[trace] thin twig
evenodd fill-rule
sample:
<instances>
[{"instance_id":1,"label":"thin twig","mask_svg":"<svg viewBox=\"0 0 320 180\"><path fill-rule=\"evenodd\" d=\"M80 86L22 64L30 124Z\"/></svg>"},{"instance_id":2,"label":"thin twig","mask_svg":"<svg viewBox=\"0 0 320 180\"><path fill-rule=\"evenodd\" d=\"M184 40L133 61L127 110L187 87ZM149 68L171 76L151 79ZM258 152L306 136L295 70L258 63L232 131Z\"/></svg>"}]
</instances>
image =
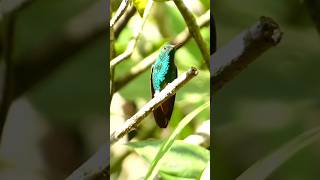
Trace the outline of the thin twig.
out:
<instances>
[{"instance_id":1,"label":"thin twig","mask_svg":"<svg viewBox=\"0 0 320 180\"><path fill-rule=\"evenodd\" d=\"M115 80L114 83L114 92L116 92L120 90L121 88L125 87L125 85L134 79L145 71L149 69L156 59L159 53L159 50L157 50L145 58L136 65L130 69L128 73L122 77Z\"/></svg>"},{"instance_id":2,"label":"thin twig","mask_svg":"<svg viewBox=\"0 0 320 180\"><path fill-rule=\"evenodd\" d=\"M111 29L114 25L120 18L124 13L127 7L128 7L129 1L130 0L122 0L121 4L120 5L115 14L110 21L110 27Z\"/></svg>"},{"instance_id":3,"label":"thin twig","mask_svg":"<svg viewBox=\"0 0 320 180\"><path fill-rule=\"evenodd\" d=\"M213 75L211 75L211 87L213 87L213 93L215 93L223 87L226 83L232 79L251 63L261 55L267 50L272 47L276 45L280 42L282 35L279 25L272 19L267 17L261 17L258 23L253 26L239 35L227 45L219 50L214 54L212 58L214 59L211 69L213 69Z\"/></svg>"},{"instance_id":4,"label":"thin twig","mask_svg":"<svg viewBox=\"0 0 320 180\"><path fill-rule=\"evenodd\" d=\"M117 22L113 27L114 35L115 38L117 38L122 30L127 24L131 18L136 12L136 8L132 5L128 7L123 15Z\"/></svg>"},{"instance_id":5,"label":"thin twig","mask_svg":"<svg viewBox=\"0 0 320 180\"><path fill-rule=\"evenodd\" d=\"M177 48L180 48L182 46L191 38L192 34L190 34L190 32L188 28L186 28L180 33L179 33L171 43L174 44L178 44ZM199 28L202 28L209 25L210 23L210 11L206 11L204 14L197 18L197 26L199 26Z\"/></svg>"},{"instance_id":6,"label":"thin twig","mask_svg":"<svg viewBox=\"0 0 320 180\"><path fill-rule=\"evenodd\" d=\"M110 105L112 101L112 99L114 92L114 76L115 70L114 68L112 69L107 69L111 72L109 72L110 76L110 88L109 105ZM109 45L110 49L109 54L109 59L112 59L114 56L115 55L114 50L114 43L115 41L114 32L112 28L110 28L110 38Z\"/></svg>"},{"instance_id":7,"label":"thin twig","mask_svg":"<svg viewBox=\"0 0 320 180\"><path fill-rule=\"evenodd\" d=\"M210 68L210 57L209 50L206 43L200 33L200 29L196 22L195 18L191 12L187 8L182 0L174 0L175 5L176 5L183 17L186 23L191 34L195 40L200 50L206 65L209 70Z\"/></svg>"},{"instance_id":8,"label":"thin twig","mask_svg":"<svg viewBox=\"0 0 320 180\"><path fill-rule=\"evenodd\" d=\"M14 76L13 68L13 64L12 57L13 49L14 27L14 16L15 15L12 14L8 15L4 15L3 18L3 40L2 44L3 50L4 68L2 73L4 74L4 78L1 85L2 91L0 102L0 141L2 140L1 139L5 123L10 106L13 100L14 82L13 74Z\"/></svg>"},{"instance_id":9,"label":"thin twig","mask_svg":"<svg viewBox=\"0 0 320 180\"><path fill-rule=\"evenodd\" d=\"M112 69L118 64L127 58L130 57L134 50L137 40L138 40L141 33L144 25L149 14L150 13L153 2L153 0L148 0L146 7L144 11L142 19L139 24L138 22L137 24L137 28L135 28L135 31L133 37L128 44L127 48L126 49L123 53L119 55L115 58L111 60L110 65L110 69Z\"/></svg>"},{"instance_id":10,"label":"thin twig","mask_svg":"<svg viewBox=\"0 0 320 180\"><path fill-rule=\"evenodd\" d=\"M173 95L175 94L175 92L188 82L190 80L198 74L198 73L197 69L192 67L186 72L181 75L171 83L166 86L160 93L160 94L152 99L146 104L134 115L125 122L124 125L119 128L114 132L112 134L110 138L110 143L112 144L116 142L125 135L129 133L131 131L137 128L143 119L149 114L163 102Z\"/></svg>"},{"instance_id":11,"label":"thin twig","mask_svg":"<svg viewBox=\"0 0 320 180\"><path fill-rule=\"evenodd\" d=\"M109 70L111 71L110 74L110 93L109 106L111 104L113 95L115 91L114 88L114 79L115 69L114 68Z\"/></svg>"},{"instance_id":12,"label":"thin twig","mask_svg":"<svg viewBox=\"0 0 320 180\"><path fill-rule=\"evenodd\" d=\"M114 85L114 92L118 91L122 88L128 83L144 72L149 69L156 59L158 55L158 53L160 49L158 49L144 59L139 62L138 64L131 68L127 74L120 78L115 80ZM180 45L176 47L179 48L185 44L191 37L191 35L188 30L187 27L186 29L177 35L176 38L171 41L172 44L178 44ZM206 26L209 25L210 21L210 15L208 10L206 13L201 16L197 19L198 24L201 28Z\"/></svg>"},{"instance_id":13,"label":"thin twig","mask_svg":"<svg viewBox=\"0 0 320 180\"><path fill-rule=\"evenodd\" d=\"M304 2L306 5L308 9L314 23L319 33L320 33L320 13L319 15L320 7L320 2L317 0L304 0Z\"/></svg>"}]
</instances>

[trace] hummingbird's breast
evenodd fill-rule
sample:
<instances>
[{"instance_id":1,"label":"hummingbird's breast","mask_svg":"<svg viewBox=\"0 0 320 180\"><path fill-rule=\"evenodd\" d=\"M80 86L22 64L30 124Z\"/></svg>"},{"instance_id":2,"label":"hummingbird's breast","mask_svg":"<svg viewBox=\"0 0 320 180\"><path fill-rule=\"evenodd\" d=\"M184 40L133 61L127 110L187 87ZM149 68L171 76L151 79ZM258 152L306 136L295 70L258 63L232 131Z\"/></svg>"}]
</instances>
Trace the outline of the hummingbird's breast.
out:
<instances>
[{"instance_id":1,"label":"hummingbird's breast","mask_svg":"<svg viewBox=\"0 0 320 180\"><path fill-rule=\"evenodd\" d=\"M172 68L171 66L175 65L172 63L170 63L170 56L168 55L163 55L158 58L153 66L153 72L152 76L153 82L153 87L155 91L161 91L164 87L165 84L169 83L168 80L168 75L170 75L170 72Z\"/></svg>"}]
</instances>

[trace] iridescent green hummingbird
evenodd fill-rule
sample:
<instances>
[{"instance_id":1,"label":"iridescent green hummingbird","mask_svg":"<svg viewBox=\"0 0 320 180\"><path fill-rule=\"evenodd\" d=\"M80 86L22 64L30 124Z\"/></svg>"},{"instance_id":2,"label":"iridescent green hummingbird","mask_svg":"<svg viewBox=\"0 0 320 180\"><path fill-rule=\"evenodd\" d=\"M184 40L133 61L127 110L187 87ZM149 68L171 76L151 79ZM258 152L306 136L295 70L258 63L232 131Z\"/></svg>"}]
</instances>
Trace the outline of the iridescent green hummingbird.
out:
<instances>
[{"instance_id":1,"label":"iridescent green hummingbird","mask_svg":"<svg viewBox=\"0 0 320 180\"><path fill-rule=\"evenodd\" d=\"M164 89L167 84L172 82L173 80L177 78L177 68L175 64L174 63L174 58L175 52L178 46L176 46L168 44L164 46L161 48L159 55L155 62L152 66L151 75L151 86L152 98L157 95L160 91ZM159 107L154 110L153 113L155 120L157 124L160 128L166 128L171 117L173 111L175 99L175 95L173 95L159 106Z\"/></svg>"}]
</instances>

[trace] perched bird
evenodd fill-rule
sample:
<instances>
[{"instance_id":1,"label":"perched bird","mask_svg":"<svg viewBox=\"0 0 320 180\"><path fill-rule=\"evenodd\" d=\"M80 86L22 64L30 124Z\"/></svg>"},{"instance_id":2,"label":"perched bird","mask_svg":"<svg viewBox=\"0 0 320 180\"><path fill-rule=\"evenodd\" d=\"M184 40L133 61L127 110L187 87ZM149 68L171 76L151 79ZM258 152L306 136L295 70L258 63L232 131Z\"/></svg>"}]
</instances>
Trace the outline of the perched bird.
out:
<instances>
[{"instance_id":1,"label":"perched bird","mask_svg":"<svg viewBox=\"0 0 320 180\"><path fill-rule=\"evenodd\" d=\"M178 46L168 44L164 46L161 48L159 55L155 62L152 66L151 75L151 86L152 98L158 94L167 84L172 82L173 80L177 78L177 68L175 64L174 63L174 59L175 51ZM153 113L155 120L157 124L160 128L166 128L171 117L173 111L175 99L175 95L173 95L159 106L159 107L154 110Z\"/></svg>"}]
</instances>

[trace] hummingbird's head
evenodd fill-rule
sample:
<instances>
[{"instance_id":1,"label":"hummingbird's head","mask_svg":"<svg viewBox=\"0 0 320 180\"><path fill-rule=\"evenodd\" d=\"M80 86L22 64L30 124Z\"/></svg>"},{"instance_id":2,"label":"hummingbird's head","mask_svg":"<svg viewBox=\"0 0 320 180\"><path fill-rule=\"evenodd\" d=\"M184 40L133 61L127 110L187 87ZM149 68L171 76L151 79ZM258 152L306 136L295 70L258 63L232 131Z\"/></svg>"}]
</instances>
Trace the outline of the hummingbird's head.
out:
<instances>
[{"instance_id":1,"label":"hummingbird's head","mask_svg":"<svg viewBox=\"0 0 320 180\"><path fill-rule=\"evenodd\" d=\"M161 50L161 53L166 54L170 54L168 53L173 52L174 54L175 48L174 46L170 44L167 44L163 46Z\"/></svg>"},{"instance_id":2,"label":"hummingbird's head","mask_svg":"<svg viewBox=\"0 0 320 180\"><path fill-rule=\"evenodd\" d=\"M172 57L174 56L176 51L178 47L178 46L170 44L167 44L163 46L160 52L160 55L163 56L168 56Z\"/></svg>"}]
</instances>

